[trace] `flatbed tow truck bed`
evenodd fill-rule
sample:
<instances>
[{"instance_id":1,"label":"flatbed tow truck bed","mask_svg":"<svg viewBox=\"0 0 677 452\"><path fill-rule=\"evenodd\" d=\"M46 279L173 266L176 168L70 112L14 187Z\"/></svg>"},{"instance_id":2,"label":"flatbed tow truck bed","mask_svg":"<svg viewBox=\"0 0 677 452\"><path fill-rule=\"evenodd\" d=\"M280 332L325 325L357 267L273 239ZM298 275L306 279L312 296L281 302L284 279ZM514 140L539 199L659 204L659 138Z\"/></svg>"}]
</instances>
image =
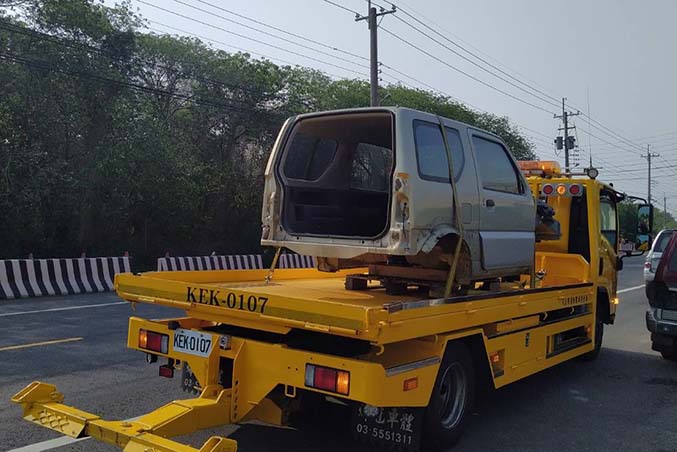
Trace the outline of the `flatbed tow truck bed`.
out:
<instances>
[{"instance_id":1,"label":"flatbed tow truck bed","mask_svg":"<svg viewBox=\"0 0 677 452\"><path fill-rule=\"evenodd\" d=\"M566 283L527 290L516 284L507 286L502 292L472 291L469 295L446 298L428 298L426 292L410 292L405 295L388 295L378 284L361 291L345 289L345 276L362 272L359 268L332 273L321 272L314 269L290 270L278 269L269 283L265 281L267 270L250 270L175 272L152 272L139 275L119 275L116 281L116 290L121 297L131 302L143 302L184 309L188 317L283 333L298 328L370 341L375 344L386 344L457 329L456 323L465 328L526 316L561 308L563 299L574 300L578 297L590 295L592 283L586 282L583 276L586 263L574 256L541 253L540 259L561 260L569 264L565 274L553 277L553 281Z\"/></svg>"},{"instance_id":2,"label":"flatbed tow truck bed","mask_svg":"<svg viewBox=\"0 0 677 452\"><path fill-rule=\"evenodd\" d=\"M596 285L586 279L590 266L580 256L556 253L537 253L537 268L552 268L537 288L525 288L516 283L502 287L502 292L474 291L465 296L428 299L426 291L389 296L382 287L372 286L364 290L346 290L344 277L362 270L325 273L314 270L276 270L268 283L268 271L256 270L184 272L154 272L116 275L115 288L121 297L133 303L149 303L184 309L187 317L159 320L130 317L127 347L146 352L151 363L159 358L168 360L159 370L164 377L183 366L182 380L201 393L197 398L174 401L134 421L105 421L94 415L63 404L63 396L51 385L35 381L11 399L23 406L25 419L74 437L91 436L123 448L127 452L194 452L198 450L167 438L211 427L255 419L284 426L290 412L302 405L306 393L330 396L356 407L353 428L357 435L376 435L402 446L417 447L423 417L449 342L460 342L472 352L478 372L484 372L496 388L593 349ZM410 423L401 425L402 431L384 429L360 407L376 407L372 414L388 408ZM217 452L237 450L236 441L214 436L198 451ZM333 377L333 386L317 382L328 373Z\"/></svg>"}]
</instances>

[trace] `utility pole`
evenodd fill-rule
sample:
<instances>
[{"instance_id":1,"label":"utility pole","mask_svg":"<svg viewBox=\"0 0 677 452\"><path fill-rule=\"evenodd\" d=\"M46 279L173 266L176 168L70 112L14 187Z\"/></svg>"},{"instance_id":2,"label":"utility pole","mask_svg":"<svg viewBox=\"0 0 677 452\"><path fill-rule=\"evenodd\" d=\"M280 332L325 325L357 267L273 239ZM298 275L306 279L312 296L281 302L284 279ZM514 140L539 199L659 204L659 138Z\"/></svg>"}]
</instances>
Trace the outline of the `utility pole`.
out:
<instances>
[{"instance_id":1,"label":"utility pole","mask_svg":"<svg viewBox=\"0 0 677 452\"><path fill-rule=\"evenodd\" d=\"M371 106L380 106L378 88L379 71L377 35L378 25L377 18L383 16L397 12L394 4L391 10L386 10L382 8L378 13L376 8L372 6L371 0L368 0L368 16L356 16L355 21L367 20L370 33L370 102Z\"/></svg>"},{"instance_id":2,"label":"utility pole","mask_svg":"<svg viewBox=\"0 0 677 452\"><path fill-rule=\"evenodd\" d=\"M663 228L664 230L667 226L667 214L666 195L664 191L663 203L664 207L663 212L664 212L663 217Z\"/></svg>"},{"instance_id":3,"label":"utility pole","mask_svg":"<svg viewBox=\"0 0 677 452\"><path fill-rule=\"evenodd\" d=\"M554 115L554 119L562 119L564 127L557 129L559 130L563 130L564 134L564 138L562 141L562 137L558 137L555 141L558 150L564 148L565 154L565 170L568 174L570 170L570 164L569 151L575 148L575 140L573 136L569 136L568 131L575 128L575 126L570 127L567 122L571 116L579 116L580 110L575 113L566 111L565 102L566 98L562 97L562 115Z\"/></svg>"},{"instance_id":4,"label":"utility pole","mask_svg":"<svg viewBox=\"0 0 677 452\"><path fill-rule=\"evenodd\" d=\"M648 182L647 186L648 196L648 203L650 204L652 203L651 190L651 185L652 181L651 176L652 158L656 157L660 157L660 154L650 152L650 146L651 145L647 144L647 154L640 156L646 159L648 164Z\"/></svg>"}]
</instances>

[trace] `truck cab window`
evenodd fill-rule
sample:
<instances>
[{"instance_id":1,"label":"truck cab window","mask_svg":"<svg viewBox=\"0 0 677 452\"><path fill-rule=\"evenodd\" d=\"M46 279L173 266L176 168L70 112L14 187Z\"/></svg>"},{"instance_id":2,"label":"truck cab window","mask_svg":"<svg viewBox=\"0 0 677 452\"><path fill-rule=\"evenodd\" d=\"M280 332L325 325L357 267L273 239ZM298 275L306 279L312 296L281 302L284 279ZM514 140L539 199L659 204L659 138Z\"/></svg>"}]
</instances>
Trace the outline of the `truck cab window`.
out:
<instances>
[{"instance_id":1,"label":"truck cab window","mask_svg":"<svg viewBox=\"0 0 677 452\"><path fill-rule=\"evenodd\" d=\"M503 192L519 194L523 193L523 188L521 185L517 170L508 156L507 151L501 144L476 136L472 138L476 156L476 160L479 167L483 188Z\"/></svg>"},{"instance_id":2,"label":"truck cab window","mask_svg":"<svg viewBox=\"0 0 677 452\"><path fill-rule=\"evenodd\" d=\"M600 203L600 225L602 234L615 248L617 243L617 227L616 204L614 200L603 194Z\"/></svg>"},{"instance_id":3,"label":"truck cab window","mask_svg":"<svg viewBox=\"0 0 677 452\"><path fill-rule=\"evenodd\" d=\"M449 176L448 159L443 137L440 130L440 126L437 124L416 120L414 123L414 134L417 162L419 174L422 179L440 182L449 182ZM445 127L448 141L452 156L452 162L454 170L454 179L457 181L464 167L464 154L459 133L457 130Z\"/></svg>"}]
</instances>

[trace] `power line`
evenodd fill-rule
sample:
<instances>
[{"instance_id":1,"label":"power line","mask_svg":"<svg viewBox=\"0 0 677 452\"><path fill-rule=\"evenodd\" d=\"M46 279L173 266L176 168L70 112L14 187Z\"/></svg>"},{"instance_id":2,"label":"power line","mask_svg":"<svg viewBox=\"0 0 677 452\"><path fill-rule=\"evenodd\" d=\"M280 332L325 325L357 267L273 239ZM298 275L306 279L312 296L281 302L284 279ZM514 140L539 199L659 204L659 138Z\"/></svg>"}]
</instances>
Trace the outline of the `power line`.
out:
<instances>
[{"instance_id":1,"label":"power line","mask_svg":"<svg viewBox=\"0 0 677 452\"><path fill-rule=\"evenodd\" d=\"M230 34L273 48L323 64L341 69L342 70L364 76L365 74L361 72L307 55L291 50L254 38L247 36L201 20L149 3L143 0L135 0L138 2L142 3L151 7L168 13L220 31ZM308 49L318 51L309 47L308 47Z\"/></svg>"},{"instance_id":2,"label":"power line","mask_svg":"<svg viewBox=\"0 0 677 452\"><path fill-rule=\"evenodd\" d=\"M382 27L382 30L391 36L442 64L459 73L477 82L511 98L520 102L547 113L555 114L551 111L543 108L523 99L513 95L482 80L460 69L453 66L447 62L416 45L393 33L387 29Z\"/></svg>"},{"instance_id":3,"label":"power line","mask_svg":"<svg viewBox=\"0 0 677 452\"><path fill-rule=\"evenodd\" d=\"M250 110L251 106L246 109L236 105L210 101L203 98L190 95L186 95L150 87L126 81L118 80L112 78L99 76L90 72L75 71L57 67L45 62L24 58L19 55L10 53L0 53L0 60L8 61L30 67L68 75L72 75L77 77L116 85L129 88L133 90L150 94L154 94L193 102L196 104L222 108L233 111L244 112Z\"/></svg>"},{"instance_id":4,"label":"power line","mask_svg":"<svg viewBox=\"0 0 677 452\"><path fill-rule=\"evenodd\" d=\"M449 31L449 30L417 10L409 4L402 0L398 0L398 6L401 10L401 4L404 4L408 10L419 15L425 23L433 24L440 30L445 32L449 35L454 37L458 41L463 42L468 47L472 48L472 49L506 68L508 70L516 74L529 80L533 84L543 89L548 89L534 80L528 78L528 76L512 68L503 62L483 51L468 41ZM393 1L386 0L382 0L390 5L394 5ZM558 101L558 97L553 97L546 95L554 100ZM480 59L479 55L473 54L476 58Z\"/></svg>"},{"instance_id":5,"label":"power line","mask_svg":"<svg viewBox=\"0 0 677 452\"><path fill-rule=\"evenodd\" d=\"M211 78L196 76L186 71L164 65L154 61L137 57L132 61L111 54L97 47L79 42L74 40L62 38L42 32L24 27L17 26L0 20L0 28L10 32L32 37L64 47L82 50L88 52L92 52L115 61L127 64L138 62L143 63L149 67L158 68L181 76L186 79L197 81L207 84L218 85L229 88L249 92L259 92L259 91L240 85Z\"/></svg>"},{"instance_id":6,"label":"power line","mask_svg":"<svg viewBox=\"0 0 677 452\"><path fill-rule=\"evenodd\" d=\"M501 73L534 91L552 100L558 100L549 94L525 82L494 65L485 59L467 49L445 35L436 30L426 23L404 9L400 7L400 11L437 35L464 51L468 54L488 65ZM551 105L552 103L506 80L459 53L451 49L409 23L400 17L396 18L403 22L425 36L474 65L504 81ZM631 141L603 124L595 119L590 117L586 114L582 113L583 116L588 117L589 121L594 123L593 127L601 132L618 139L642 151L642 147ZM394 6L394 2L383 0L387 3Z\"/></svg>"},{"instance_id":7,"label":"power line","mask_svg":"<svg viewBox=\"0 0 677 452\"><path fill-rule=\"evenodd\" d=\"M296 66L299 64L282 59L257 52L221 41L172 26L153 20L149 20L149 22L183 34L196 37L206 41L233 48L240 51L260 56L271 60L275 60L291 66ZM148 29L163 34L167 34L167 32L150 27L145 27ZM325 71L325 73L339 79L345 78L333 73Z\"/></svg>"},{"instance_id":8,"label":"power line","mask_svg":"<svg viewBox=\"0 0 677 452\"><path fill-rule=\"evenodd\" d=\"M526 83L497 67L483 58L475 54L438 31L405 10L400 11L404 14L453 45L508 77L525 86L530 89L526 89L497 74L441 42L400 17L395 18L412 28L464 60L499 79L520 90L552 106L558 106L558 99ZM541 95L534 94L535 92Z\"/></svg>"},{"instance_id":9,"label":"power line","mask_svg":"<svg viewBox=\"0 0 677 452\"><path fill-rule=\"evenodd\" d=\"M277 31L312 43L319 46L360 59L368 61L368 58L322 42L313 39L306 36L300 35L266 23L248 16L233 11L203 0L195 0L201 3L210 6L214 8L266 27Z\"/></svg>"},{"instance_id":10,"label":"power line","mask_svg":"<svg viewBox=\"0 0 677 452\"><path fill-rule=\"evenodd\" d=\"M325 51L316 49L305 44L300 43L266 31L223 16L219 14L203 9L180 0L173 0L174 2L223 20L274 38L302 48L308 50L358 66L364 68L368 68L368 66L362 63L356 63L355 61L347 59ZM216 9L221 9L221 8L200 0L196 0L201 3L209 5ZM142 0L136 0L145 4L150 4ZM307 39L302 37L300 38L305 40ZM223 10L229 12L228 10Z\"/></svg>"},{"instance_id":11,"label":"power line","mask_svg":"<svg viewBox=\"0 0 677 452\"><path fill-rule=\"evenodd\" d=\"M491 71L474 61L458 52L419 28L403 19L401 17L395 16L395 18L434 42L466 61L486 72L508 84L539 100L552 106L557 105L546 99L545 99L499 75ZM477 80L479 79L475 78L473 79Z\"/></svg>"},{"instance_id":12,"label":"power line","mask_svg":"<svg viewBox=\"0 0 677 452\"><path fill-rule=\"evenodd\" d=\"M359 12L356 11L346 7L340 4L334 2L330 0L323 0L324 2L344 10L350 12L356 16L356 17L360 15Z\"/></svg>"}]
</instances>

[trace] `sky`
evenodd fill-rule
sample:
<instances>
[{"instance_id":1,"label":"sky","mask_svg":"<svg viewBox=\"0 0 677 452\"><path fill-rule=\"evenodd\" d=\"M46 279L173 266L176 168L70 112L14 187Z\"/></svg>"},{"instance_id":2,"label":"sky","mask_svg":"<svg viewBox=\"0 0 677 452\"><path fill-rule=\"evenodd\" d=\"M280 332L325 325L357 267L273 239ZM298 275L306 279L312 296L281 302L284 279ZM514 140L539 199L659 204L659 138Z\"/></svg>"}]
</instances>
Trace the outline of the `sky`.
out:
<instances>
[{"instance_id":1,"label":"sky","mask_svg":"<svg viewBox=\"0 0 677 452\"><path fill-rule=\"evenodd\" d=\"M647 161L641 157L649 144L652 153L661 154L653 159L653 199L662 208L664 193L670 213L677 213L677 1L575 0L560 2L549 0L391 0L400 10L383 18L379 30L379 59L383 64L384 83L398 79L418 88L434 89L478 109L510 118L534 142L539 159L565 161L561 151L555 152L552 143L562 122L552 116L562 112L561 97L566 97L567 110L582 113L572 119L578 141L580 167L588 167L591 152L594 166L600 169L599 178L632 195L647 197ZM132 4L157 32L201 36L204 42L227 51L248 50L255 58L262 55L279 64L296 64L320 69L335 77L368 79L369 34L366 22L355 22L355 12L367 13L367 0L296 0L274 1L270 0L132 0ZM344 51L340 52L314 44L310 40ZM391 8L386 0L375 0L376 4ZM250 21L258 21L284 31L278 31ZM426 37L407 24L415 26L431 37ZM152 4L168 10L163 11L148 5ZM293 33L306 39L300 39L284 32ZM262 33L234 22L259 29ZM411 44L433 56L426 55Z\"/></svg>"}]
</instances>

